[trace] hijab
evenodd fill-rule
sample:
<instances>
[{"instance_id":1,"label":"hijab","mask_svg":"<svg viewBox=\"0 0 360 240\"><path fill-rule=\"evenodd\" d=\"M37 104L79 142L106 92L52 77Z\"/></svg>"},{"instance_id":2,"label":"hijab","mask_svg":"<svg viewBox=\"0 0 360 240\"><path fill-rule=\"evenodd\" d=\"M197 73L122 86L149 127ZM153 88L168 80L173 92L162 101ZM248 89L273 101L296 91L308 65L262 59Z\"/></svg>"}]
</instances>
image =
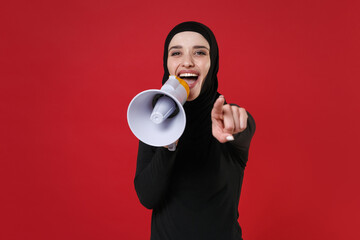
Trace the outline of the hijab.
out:
<instances>
[{"instance_id":1,"label":"hijab","mask_svg":"<svg viewBox=\"0 0 360 240\"><path fill-rule=\"evenodd\" d=\"M170 42L174 36L178 33L186 31L191 31L199 33L208 41L210 48L210 67L198 97L192 101L188 101L184 104L184 108L186 115L186 127L184 132L180 139L178 146L179 149L183 149L182 153L183 157L190 158L206 158L207 149L210 147L210 142L213 138L212 133L211 112L213 105L219 94L217 91L218 85L217 75L219 67L219 58L217 42L213 33L208 27L200 23L191 21L189 22L184 22L179 24L172 29L165 40L163 61L164 73L162 83L164 84L167 80L169 76L169 72L167 68L168 50ZM195 151L197 154L193 155Z\"/></svg>"}]
</instances>

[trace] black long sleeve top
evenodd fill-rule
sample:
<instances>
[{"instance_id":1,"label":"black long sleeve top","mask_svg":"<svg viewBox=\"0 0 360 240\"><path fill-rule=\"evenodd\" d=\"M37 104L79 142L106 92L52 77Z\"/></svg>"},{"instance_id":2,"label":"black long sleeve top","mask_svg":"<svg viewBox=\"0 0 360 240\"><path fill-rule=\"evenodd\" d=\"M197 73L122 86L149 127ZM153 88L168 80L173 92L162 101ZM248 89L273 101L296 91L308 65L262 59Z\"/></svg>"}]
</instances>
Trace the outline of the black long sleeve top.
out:
<instances>
[{"instance_id":1,"label":"black long sleeve top","mask_svg":"<svg viewBox=\"0 0 360 240\"><path fill-rule=\"evenodd\" d=\"M172 152L163 147L153 147L139 141L137 166L134 183L139 200L146 208L153 209L151 229L151 240L216 240L242 240L242 232L238 222L238 207L244 172L248 157L250 142L255 131L255 121L249 113L247 128L234 136L235 140L227 143L221 143L211 136L206 146L206 154L198 155L197 151L187 153L188 158L181 154L182 148L181 142L187 139L180 139L177 149Z\"/></svg>"}]
</instances>

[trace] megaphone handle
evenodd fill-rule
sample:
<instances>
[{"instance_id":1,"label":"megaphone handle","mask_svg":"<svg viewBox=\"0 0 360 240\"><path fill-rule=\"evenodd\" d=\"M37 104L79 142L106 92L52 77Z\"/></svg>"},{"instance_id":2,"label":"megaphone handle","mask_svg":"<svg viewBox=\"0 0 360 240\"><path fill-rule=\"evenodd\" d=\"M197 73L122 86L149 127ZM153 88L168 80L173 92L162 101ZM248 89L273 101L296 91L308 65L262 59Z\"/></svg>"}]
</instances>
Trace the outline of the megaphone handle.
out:
<instances>
[{"instance_id":1,"label":"megaphone handle","mask_svg":"<svg viewBox=\"0 0 360 240\"><path fill-rule=\"evenodd\" d=\"M169 145L168 146L168 150L171 151L175 151L176 149L176 142L173 143Z\"/></svg>"}]
</instances>

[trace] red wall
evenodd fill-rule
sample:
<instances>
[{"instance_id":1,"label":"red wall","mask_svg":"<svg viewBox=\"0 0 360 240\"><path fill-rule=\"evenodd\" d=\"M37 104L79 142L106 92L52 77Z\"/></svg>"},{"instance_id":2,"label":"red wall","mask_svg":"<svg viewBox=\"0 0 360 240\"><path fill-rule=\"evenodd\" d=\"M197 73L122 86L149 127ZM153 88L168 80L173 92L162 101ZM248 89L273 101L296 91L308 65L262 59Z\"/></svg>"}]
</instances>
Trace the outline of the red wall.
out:
<instances>
[{"instance_id":1,"label":"red wall","mask_svg":"<svg viewBox=\"0 0 360 240\"><path fill-rule=\"evenodd\" d=\"M187 20L197 20L209 26L217 37L220 49L219 91L230 101L244 106L254 117L257 123L257 131L253 140L240 203L240 219L245 239L260 240L340 239L355 240L360 239L359 228L360 201L359 186L359 122L360 36L359 1L336 1L317 0L309 1L266 0L258 1L162 1L158 3L131 1L90 0L54 1L15 1L1 2L0 13L0 185L0 239L149 239L151 212L140 205L134 191L133 180L136 164L137 139L131 134L126 119L126 112L129 102L138 92L151 88L160 88L162 75L162 48L167 32L177 23Z\"/></svg>"}]
</instances>

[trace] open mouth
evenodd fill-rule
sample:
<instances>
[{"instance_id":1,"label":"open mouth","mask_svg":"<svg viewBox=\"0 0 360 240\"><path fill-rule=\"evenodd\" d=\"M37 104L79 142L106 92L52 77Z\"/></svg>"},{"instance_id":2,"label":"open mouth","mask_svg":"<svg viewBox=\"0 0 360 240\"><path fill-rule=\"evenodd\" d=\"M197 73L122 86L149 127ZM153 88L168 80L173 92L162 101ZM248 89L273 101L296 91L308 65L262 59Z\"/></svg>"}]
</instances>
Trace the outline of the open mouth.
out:
<instances>
[{"instance_id":1,"label":"open mouth","mask_svg":"<svg viewBox=\"0 0 360 240\"><path fill-rule=\"evenodd\" d=\"M183 73L179 74L179 77L187 82L190 88L193 86L194 86L194 84L198 78L199 77L198 74L192 73Z\"/></svg>"}]
</instances>

